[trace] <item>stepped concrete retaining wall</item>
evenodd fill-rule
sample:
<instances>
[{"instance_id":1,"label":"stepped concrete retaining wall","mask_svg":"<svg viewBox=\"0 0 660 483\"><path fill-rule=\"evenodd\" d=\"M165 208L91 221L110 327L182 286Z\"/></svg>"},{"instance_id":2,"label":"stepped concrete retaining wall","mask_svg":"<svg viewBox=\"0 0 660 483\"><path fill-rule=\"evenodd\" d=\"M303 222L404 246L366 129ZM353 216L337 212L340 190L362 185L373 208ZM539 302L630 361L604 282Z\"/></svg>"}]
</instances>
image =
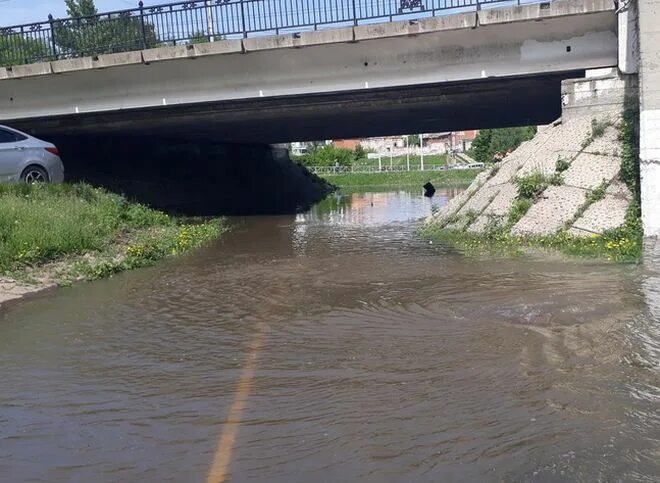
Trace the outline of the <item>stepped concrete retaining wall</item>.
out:
<instances>
[{"instance_id":1,"label":"stepped concrete retaining wall","mask_svg":"<svg viewBox=\"0 0 660 483\"><path fill-rule=\"evenodd\" d=\"M568 81L563 85L564 99L564 116L551 125L540 127L536 136L522 145L490 170L481 174L465 192L426 221L451 229L465 230L469 233L480 234L495 228L506 229L513 235L528 236L546 236L566 229L573 236L591 236L623 225L628 207L635 197L622 180L620 170L623 147L619 138L626 97L635 95L636 83L632 77L600 72L585 79ZM518 197L515 178L537 173L562 177L559 185L546 188L523 217L513 224L509 218ZM601 199L589 203L592 191L605 189ZM563 171L558 171L557 162L561 158L569 167Z\"/></svg>"}]
</instances>

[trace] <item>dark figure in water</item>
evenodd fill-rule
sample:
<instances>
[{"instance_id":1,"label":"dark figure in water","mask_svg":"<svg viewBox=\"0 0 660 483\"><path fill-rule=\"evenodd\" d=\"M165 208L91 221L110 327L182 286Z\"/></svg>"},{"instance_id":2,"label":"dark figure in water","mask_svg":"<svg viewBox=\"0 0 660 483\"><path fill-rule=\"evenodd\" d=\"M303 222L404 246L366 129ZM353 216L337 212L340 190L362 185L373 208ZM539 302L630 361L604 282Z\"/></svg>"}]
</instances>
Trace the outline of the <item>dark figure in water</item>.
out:
<instances>
[{"instance_id":1,"label":"dark figure in water","mask_svg":"<svg viewBox=\"0 0 660 483\"><path fill-rule=\"evenodd\" d=\"M424 196L429 198L434 196L436 190L432 183L428 182L423 186L424 190Z\"/></svg>"}]
</instances>

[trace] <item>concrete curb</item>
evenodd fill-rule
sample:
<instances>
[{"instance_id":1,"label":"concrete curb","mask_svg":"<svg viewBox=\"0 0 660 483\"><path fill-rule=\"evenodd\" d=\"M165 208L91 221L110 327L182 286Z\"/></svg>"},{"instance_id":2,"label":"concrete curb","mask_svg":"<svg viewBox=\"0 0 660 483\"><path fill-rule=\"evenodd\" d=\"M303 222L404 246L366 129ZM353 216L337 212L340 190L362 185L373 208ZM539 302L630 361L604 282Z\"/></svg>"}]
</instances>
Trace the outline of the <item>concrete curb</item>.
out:
<instances>
[{"instance_id":1,"label":"concrete curb","mask_svg":"<svg viewBox=\"0 0 660 483\"><path fill-rule=\"evenodd\" d=\"M612 0L558 0L550 2L495 8L474 12L453 14L410 20L303 32L281 35L251 37L243 39L230 39L203 44L168 46L145 50L70 59L0 68L0 80L25 78L71 72L118 67L129 65L171 61L184 58L193 59L203 56L241 54L260 51L296 48L342 43L350 43L400 37L414 37L420 35L530 21L544 21L555 18L615 11Z\"/></svg>"}]
</instances>

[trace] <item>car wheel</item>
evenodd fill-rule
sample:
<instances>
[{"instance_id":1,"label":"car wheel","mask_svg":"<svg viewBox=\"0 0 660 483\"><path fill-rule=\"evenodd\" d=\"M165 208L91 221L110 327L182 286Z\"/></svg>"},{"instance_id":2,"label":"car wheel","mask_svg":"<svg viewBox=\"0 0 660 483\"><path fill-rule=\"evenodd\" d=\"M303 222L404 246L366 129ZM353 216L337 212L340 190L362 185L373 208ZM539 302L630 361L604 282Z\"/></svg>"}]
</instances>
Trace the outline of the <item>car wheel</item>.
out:
<instances>
[{"instance_id":1,"label":"car wheel","mask_svg":"<svg viewBox=\"0 0 660 483\"><path fill-rule=\"evenodd\" d=\"M38 166L30 166L25 169L21 175L21 181L29 184L38 183L45 183L49 182L49 177L47 172L42 168Z\"/></svg>"}]
</instances>

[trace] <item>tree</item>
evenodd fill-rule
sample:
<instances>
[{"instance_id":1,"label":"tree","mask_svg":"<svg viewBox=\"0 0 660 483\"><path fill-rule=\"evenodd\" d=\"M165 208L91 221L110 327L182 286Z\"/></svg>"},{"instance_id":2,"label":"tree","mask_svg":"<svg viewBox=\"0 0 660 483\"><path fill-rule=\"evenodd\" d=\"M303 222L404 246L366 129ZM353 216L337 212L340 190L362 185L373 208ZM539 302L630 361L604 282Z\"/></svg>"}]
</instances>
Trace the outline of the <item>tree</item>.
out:
<instances>
[{"instance_id":1,"label":"tree","mask_svg":"<svg viewBox=\"0 0 660 483\"><path fill-rule=\"evenodd\" d=\"M99 14L93 0L64 0L67 8L67 15L70 17L76 17L93 16Z\"/></svg>"},{"instance_id":2,"label":"tree","mask_svg":"<svg viewBox=\"0 0 660 483\"><path fill-rule=\"evenodd\" d=\"M313 148L309 153L308 153L298 158L301 163L307 166L334 166L335 161L338 160L341 166L350 166L356 161L356 152L349 149L343 148L338 148L331 144Z\"/></svg>"},{"instance_id":3,"label":"tree","mask_svg":"<svg viewBox=\"0 0 660 483\"><path fill-rule=\"evenodd\" d=\"M355 149L354 156L355 160L358 161L362 160L367 158L367 153L365 149L363 148L361 144L358 144Z\"/></svg>"},{"instance_id":4,"label":"tree","mask_svg":"<svg viewBox=\"0 0 660 483\"><path fill-rule=\"evenodd\" d=\"M72 18L56 21L53 34L60 54L70 57L86 56L129 51L152 47L159 44L154 26L148 23L143 24L141 19L133 16L128 12L112 16L97 17L98 12L93 0L65 0L67 8L67 14Z\"/></svg>"},{"instance_id":5,"label":"tree","mask_svg":"<svg viewBox=\"0 0 660 483\"><path fill-rule=\"evenodd\" d=\"M24 37L19 34L13 34L5 33L0 35L0 66L9 66L41 61L49 58L51 54L49 46L43 41Z\"/></svg>"},{"instance_id":6,"label":"tree","mask_svg":"<svg viewBox=\"0 0 660 483\"><path fill-rule=\"evenodd\" d=\"M493 161L496 155L505 155L509 152L516 149L523 142L534 137L537 128L530 126L522 127L482 130L473 141L471 149L472 155L477 161L486 163Z\"/></svg>"},{"instance_id":7,"label":"tree","mask_svg":"<svg viewBox=\"0 0 660 483\"><path fill-rule=\"evenodd\" d=\"M484 130L482 129L472 142L471 149L472 155L474 159L480 162L491 162L494 154L491 150L492 134L494 130L488 129Z\"/></svg>"},{"instance_id":8,"label":"tree","mask_svg":"<svg viewBox=\"0 0 660 483\"><path fill-rule=\"evenodd\" d=\"M417 134L413 134L415 135L408 135L408 145L411 146L420 146L420 136Z\"/></svg>"}]
</instances>

